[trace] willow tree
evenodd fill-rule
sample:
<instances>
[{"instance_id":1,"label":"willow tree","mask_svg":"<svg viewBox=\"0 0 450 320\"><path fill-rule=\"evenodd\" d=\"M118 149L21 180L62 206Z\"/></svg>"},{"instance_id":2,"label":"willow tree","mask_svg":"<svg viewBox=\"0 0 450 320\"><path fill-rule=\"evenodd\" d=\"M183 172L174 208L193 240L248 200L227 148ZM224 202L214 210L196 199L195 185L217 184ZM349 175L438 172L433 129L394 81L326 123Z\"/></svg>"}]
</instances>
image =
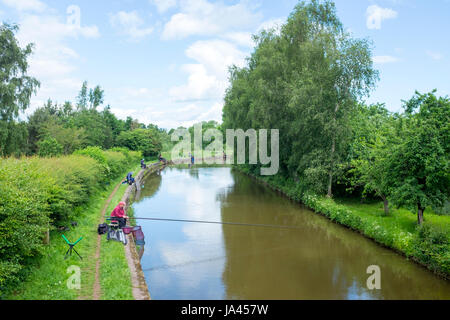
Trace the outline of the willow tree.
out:
<instances>
[{"instance_id":1,"label":"willow tree","mask_svg":"<svg viewBox=\"0 0 450 320\"><path fill-rule=\"evenodd\" d=\"M17 127L14 120L18 118L20 112L25 110L29 107L31 95L35 93L40 84L36 79L27 75L28 65L27 59L31 55L32 51L33 45L29 44L23 48L20 47L14 33L18 31L17 25L4 24L0 26L0 155L8 155L6 151L9 149L7 144L13 134L12 130Z\"/></svg>"},{"instance_id":2,"label":"willow tree","mask_svg":"<svg viewBox=\"0 0 450 320\"><path fill-rule=\"evenodd\" d=\"M245 68L240 69L235 67L231 69L231 85L226 94L223 118L225 127L245 127L280 129L280 171L292 177L308 188L320 193L327 193L330 197L338 165L342 160L351 135L349 116L357 102L370 91L378 77L378 73L373 69L370 47L368 40L353 39L344 29L337 16L334 4L330 1L321 2L314 0L310 2L301 1L295 8L284 25L279 29L264 31L255 37L256 47Z\"/></svg>"}]
</instances>

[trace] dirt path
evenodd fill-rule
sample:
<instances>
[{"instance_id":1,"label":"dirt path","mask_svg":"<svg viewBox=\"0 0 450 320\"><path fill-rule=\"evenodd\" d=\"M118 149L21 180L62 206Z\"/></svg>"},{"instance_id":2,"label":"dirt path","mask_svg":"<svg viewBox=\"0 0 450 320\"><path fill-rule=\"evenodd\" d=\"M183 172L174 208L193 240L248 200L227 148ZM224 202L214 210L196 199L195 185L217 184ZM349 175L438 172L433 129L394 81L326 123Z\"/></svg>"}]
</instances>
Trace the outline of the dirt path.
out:
<instances>
[{"instance_id":1,"label":"dirt path","mask_svg":"<svg viewBox=\"0 0 450 320\"><path fill-rule=\"evenodd\" d=\"M95 278L93 290L93 300L100 300L101 295L100 274L100 257L101 239L101 235L98 235L96 247L95 259L96 263L95 272ZM115 188L106 201L104 206L101 212L99 223L100 224L102 223L106 213L106 209L107 209L112 199L119 188L121 184L120 182Z\"/></svg>"},{"instance_id":2,"label":"dirt path","mask_svg":"<svg viewBox=\"0 0 450 320\"><path fill-rule=\"evenodd\" d=\"M128 236L129 243L125 248L125 255L129 265L131 276L133 296L135 300L150 300L150 296L148 290L137 253L135 245L132 237ZM100 300L101 296L100 273L100 268L101 262L100 258L101 240L101 235L98 235L96 245L96 251L93 257L95 260L95 278L92 293L92 300ZM121 185L121 183L118 183L106 201L99 217L99 224L103 223L107 208ZM131 192L130 188L125 191L122 201L128 203ZM139 182L145 172L141 170L136 178ZM90 298L83 295L76 300L87 300Z\"/></svg>"}]
</instances>

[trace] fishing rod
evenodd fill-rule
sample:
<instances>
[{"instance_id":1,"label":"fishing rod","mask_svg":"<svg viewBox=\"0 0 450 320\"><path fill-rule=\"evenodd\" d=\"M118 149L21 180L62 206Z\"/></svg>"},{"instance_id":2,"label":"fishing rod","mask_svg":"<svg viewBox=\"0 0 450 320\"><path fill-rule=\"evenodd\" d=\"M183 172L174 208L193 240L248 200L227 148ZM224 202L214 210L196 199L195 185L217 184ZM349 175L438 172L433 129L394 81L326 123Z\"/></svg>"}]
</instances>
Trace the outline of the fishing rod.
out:
<instances>
[{"instance_id":1,"label":"fishing rod","mask_svg":"<svg viewBox=\"0 0 450 320\"><path fill-rule=\"evenodd\" d=\"M274 225L268 224L255 224L249 223L227 222L212 221L198 220L193 220L177 219L159 218L155 218L149 217L151 218L135 217L129 217L129 219L142 220L158 221L175 222L199 223L208 224L216 224L227 225L244 226L263 227L274 228L297 229L302 229L301 227L293 226Z\"/></svg>"}]
</instances>

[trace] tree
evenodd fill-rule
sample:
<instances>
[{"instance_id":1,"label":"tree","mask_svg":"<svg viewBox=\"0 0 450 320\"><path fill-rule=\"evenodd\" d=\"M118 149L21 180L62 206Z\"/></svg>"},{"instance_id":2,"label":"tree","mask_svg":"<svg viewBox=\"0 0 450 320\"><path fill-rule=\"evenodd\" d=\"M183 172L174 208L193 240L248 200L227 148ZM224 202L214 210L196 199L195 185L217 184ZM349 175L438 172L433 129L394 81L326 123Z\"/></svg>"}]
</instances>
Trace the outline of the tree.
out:
<instances>
[{"instance_id":1,"label":"tree","mask_svg":"<svg viewBox=\"0 0 450 320\"><path fill-rule=\"evenodd\" d=\"M89 93L89 97L90 107L94 109L95 109L100 105L103 103L104 96L104 92L98 84L94 89L90 89Z\"/></svg>"},{"instance_id":2,"label":"tree","mask_svg":"<svg viewBox=\"0 0 450 320\"><path fill-rule=\"evenodd\" d=\"M104 109L101 113L102 118L103 118L105 123L112 131L113 140L113 144L115 144L117 138L121 132L125 130L125 123L124 121L117 118L111 111L111 109L109 105L104 108Z\"/></svg>"},{"instance_id":3,"label":"tree","mask_svg":"<svg viewBox=\"0 0 450 320\"><path fill-rule=\"evenodd\" d=\"M77 109L79 110L83 110L87 109L88 99L88 90L87 81L84 81L82 85L82 87L77 97Z\"/></svg>"},{"instance_id":4,"label":"tree","mask_svg":"<svg viewBox=\"0 0 450 320\"><path fill-rule=\"evenodd\" d=\"M0 155L9 155L12 150L6 152L8 140L11 141L10 123L16 119L21 111L25 111L29 107L31 95L36 92L40 85L39 81L34 78L27 75L28 65L27 59L32 54L33 45L28 43L23 50L19 45L15 37L15 33L19 30L16 25L3 24L0 28Z\"/></svg>"},{"instance_id":5,"label":"tree","mask_svg":"<svg viewBox=\"0 0 450 320\"><path fill-rule=\"evenodd\" d=\"M86 139L86 134L84 128L75 128L65 127L61 124L57 123L55 120L51 119L42 125L40 137L41 138L40 142L45 141L54 141L61 147L61 151L58 147L59 154L63 154L67 155L71 154L76 150L80 148L85 145ZM39 154L41 155L42 142L40 145L38 141L39 149ZM48 149L46 146L46 150Z\"/></svg>"},{"instance_id":6,"label":"tree","mask_svg":"<svg viewBox=\"0 0 450 320\"><path fill-rule=\"evenodd\" d=\"M52 103L51 99L48 99L44 106L36 109L33 114L28 117L28 140L29 154L33 154L37 153L38 149L37 142L40 140L43 133L43 129L44 125L50 121L59 122L58 111L57 105Z\"/></svg>"},{"instance_id":7,"label":"tree","mask_svg":"<svg viewBox=\"0 0 450 320\"><path fill-rule=\"evenodd\" d=\"M131 131L125 131L121 132L117 140L117 145L120 147L125 147L131 150L136 151L142 151L143 155L147 157L150 157L158 155L162 148L158 133L153 130L149 129L138 129Z\"/></svg>"},{"instance_id":8,"label":"tree","mask_svg":"<svg viewBox=\"0 0 450 320\"><path fill-rule=\"evenodd\" d=\"M389 214L389 204L388 197L390 190L390 186L387 182L389 156L393 145L399 142L395 130L395 117L382 105L373 105L369 106L359 105L352 120L352 126L354 133L353 143L349 147L348 153L350 158L349 163L351 169L348 171L352 188L363 187L363 195L373 193L383 200L385 216Z\"/></svg>"},{"instance_id":9,"label":"tree","mask_svg":"<svg viewBox=\"0 0 450 320\"><path fill-rule=\"evenodd\" d=\"M47 139L41 140L37 143L38 145L38 155L41 157L53 157L61 155L63 151L63 146L60 145L56 139L52 138L45 138Z\"/></svg>"},{"instance_id":10,"label":"tree","mask_svg":"<svg viewBox=\"0 0 450 320\"><path fill-rule=\"evenodd\" d=\"M391 199L399 206L404 206L417 209L418 225L423 224L425 208L432 206L443 206L450 193L450 112L450 100L446 97L437 98L433 93L421 94L416 92L415 96L405 103L405 112L402 133L402 143L396 145L389 160L389 173L386 183L392 186Z\"/></svg>"},{"instance_id":11,"label":"tree","mask_svg":"<svg viewBox=\"0 0 450 320\"><path fill-rule=\"evenodd\" d=\"M330 1L321 2L314 0L308 3L302 1L296 7L280 30L265 30L255 37L256 47L244 68L231 67L230 72L231 87L227 89L223 114L223 128L261 129L278 128L280 133L280 174L293 178L305 188L332 196L332 186L341 163L345 161L345 153L351 140L350 118L358 101L372 89L378 76L377 72L373 70L370 46L366 40L354 39L347 34L337 16L334 4Z\"/></svg>"},{"instance_id":12,"label":"tree","mask_svg":"<svg viewBox=\"0 0 450 320\"><path fill-rule=\"evenodd\" d=\"M86 138L84 142L84 147L89 146L99 146L106 149L113 147L113 135L111 127L107 124L106 120L101 113L94 109L90 109L88 110L82 110L78 112L73 115L70 122L70 126L78 128L82 128L85 130Z\"/></svg>"}]
</instances>

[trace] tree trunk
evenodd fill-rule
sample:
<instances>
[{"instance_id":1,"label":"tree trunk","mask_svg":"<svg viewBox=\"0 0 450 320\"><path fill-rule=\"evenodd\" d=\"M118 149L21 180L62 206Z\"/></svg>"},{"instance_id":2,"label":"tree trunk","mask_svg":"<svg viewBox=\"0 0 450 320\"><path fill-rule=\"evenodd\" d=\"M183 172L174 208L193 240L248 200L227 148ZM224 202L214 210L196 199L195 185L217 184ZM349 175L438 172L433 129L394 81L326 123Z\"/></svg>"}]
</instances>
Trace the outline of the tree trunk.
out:
<instances>
[{"instance_id":1,"label":"tree trunk","mask_svg":"<svg viewBox=\"0 0 450 320\"><path fill-rule=\"evenodd\" d=\"M44 235L43 242L45 245L49 245L50 243L50 232L49 228L45 231Z\"/></svg>"},{"instance_id":2,"label":"tree trunk","mask_svg":"<svg viewBox=\"0 0 450 320\"><path fill-rule=\"evenodd\" d=\"M328 188L327 197L331 198L332 196L332 182L333 178L334 162L334 157L336 145L336 115L340 106L337 103L336 105L333 118L333 133L332 138L331 157L331 164L329 174Z\"/></svg>"},{"instance_id":3,"label":"tree trunk","mask_svg":"<svg viewBox=\"0 0 450 320\"><path fill-rule=\"evenodd\" d=\"M420 201L418 204L418 224L421 225L423 223L424 219L423 220L423 215L425 208L421 207Z\"/></svg>"},{"instance_id":4,"label":"tree trunk","mask_svg":"<svg viewBox=\"0 0 450 320\"><path fill-rule=\"evenodd\" d=\"M381 197L383 201L384 209L384 213L385 215L389 215L389 203L387 199L384 195L381 195Z\"/></svg>"}]
</instances>

